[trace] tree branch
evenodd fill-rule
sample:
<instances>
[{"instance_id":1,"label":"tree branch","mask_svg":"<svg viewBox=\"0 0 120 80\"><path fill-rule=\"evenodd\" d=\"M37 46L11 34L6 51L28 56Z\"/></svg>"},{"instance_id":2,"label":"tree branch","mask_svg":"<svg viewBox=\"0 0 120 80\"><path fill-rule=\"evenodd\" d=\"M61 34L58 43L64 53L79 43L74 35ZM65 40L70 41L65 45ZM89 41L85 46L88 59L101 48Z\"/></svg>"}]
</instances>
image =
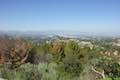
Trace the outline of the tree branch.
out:
<instances>
[{"instance_id":1,"label":"tree branch","mask_svg":"<svg viewBox=\"0 0 120 80\"><path fill-rule=\"evenodd\" d=\"M104 69L102 72L98 71L95 69L94 69L93 65L91 69L91 70L98 74L102 76L103 79L105 79Z\"/></svg>"}]
</instances>

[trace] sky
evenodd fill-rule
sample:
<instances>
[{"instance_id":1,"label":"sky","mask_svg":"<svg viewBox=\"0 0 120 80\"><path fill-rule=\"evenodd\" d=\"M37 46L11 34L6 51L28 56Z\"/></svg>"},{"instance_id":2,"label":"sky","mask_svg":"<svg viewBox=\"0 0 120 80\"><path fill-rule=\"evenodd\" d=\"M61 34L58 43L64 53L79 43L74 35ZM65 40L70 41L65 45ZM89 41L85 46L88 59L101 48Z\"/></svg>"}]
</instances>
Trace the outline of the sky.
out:
<instances>
[{"instance_id":1,"label":"sky","mask_svg":"<svg viewBox=\"0 0 120 80\"><path fill-rule=\"evenodd\" d=\"M16 31L50 31L48 30L57 31L74 31L100 33L120 33L120 0L0 0L0 30L4 30L9 31L9 30Z\"/></svg>"}]
</instances>

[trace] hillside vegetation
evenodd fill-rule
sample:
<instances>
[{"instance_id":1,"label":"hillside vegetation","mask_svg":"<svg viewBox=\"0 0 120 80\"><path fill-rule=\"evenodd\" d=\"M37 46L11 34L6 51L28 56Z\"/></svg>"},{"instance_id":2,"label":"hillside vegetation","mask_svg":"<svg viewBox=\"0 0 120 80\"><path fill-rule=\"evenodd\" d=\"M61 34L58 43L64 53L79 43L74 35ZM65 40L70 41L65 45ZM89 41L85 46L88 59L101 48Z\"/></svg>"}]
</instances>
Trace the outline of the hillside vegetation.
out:
<instances>
[{"instance_id":1,"label":"hillside vegetation","mask_svg":"<svg viewBox=\"0 0 120 80\"><path fill-rule=\"evenodd\" d=\"M6 80L120 80L120 48L117 44L120 42L116 39L99 39L101 40L95 39L87 40L63 38L55 39L47 39L35 41L21 38L17 38L1 37L0 40L0 77Z\"/></svg>"}]
</instances>

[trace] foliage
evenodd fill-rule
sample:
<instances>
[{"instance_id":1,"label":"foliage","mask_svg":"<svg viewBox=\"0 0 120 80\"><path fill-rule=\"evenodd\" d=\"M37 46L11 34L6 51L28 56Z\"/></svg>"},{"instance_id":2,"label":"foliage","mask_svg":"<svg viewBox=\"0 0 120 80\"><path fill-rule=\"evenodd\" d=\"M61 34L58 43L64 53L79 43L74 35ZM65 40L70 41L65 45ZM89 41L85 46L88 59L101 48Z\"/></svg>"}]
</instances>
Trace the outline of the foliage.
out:
<instances>
[{"instance_id":1,"label":"foliage","mask_svg":"<svg viewBox=\"0 0 120 80\"><path fill-rule=\"evenodd\" d=\"M65 55L64 54L64 43L55 41L51 43L50 52L53 56L53 61L58 62L62 61L62 57L63 59Z\"/></svg>"},{"instance_id":2,"label":"foliage","mask_svg":"<svg viewBox=\"0 0 120 80\"><path fill-rule=\"evenodd\" d=\"M61 72L65 74L66 75L67 73L67 75L72 77L75 76L73 77L79 76L83 69L83 66L80 62L76 57L69 56L68 58L68 56L62 60L64 61L58 65L60 65L60 68L59 68Z\"/></svg>"},{"instance_id":3,"label":"foliage","mask_svg":"<svg viewBox=\"0 0 120 80\"><path fill-rule=\"evenodd\" d=\"M38 73L38 69L37 71L36 66L29 64L24 64L26 65L22 65L20 68L16 69L10 69L3 67L0 71L1 75L0 76L5 79L12 80L40 80L41 79L41 75L39 71Z\"/></svg>"},{"instance_id":4,"label":"foliage","mask_svg":"<svg viewBox=\"0 0 120 80\"><path fill-rule=\"evenodd\" d=\"M70 41L66 44L65 49L65 55L68 55L77 54L75 55L79 54L80 50L80 48L77 43L73 41Z\"/></svg>"},{"instance_id":5,"label":"foliage","mask_svg":"<svg viewBox=\"0 0 120 80\"><path fill-rule=\"evenodd\" d=\"M120 64L119 64L111 59L112 58L103 57L102 58L101 57L96 65L96 68L101 69L105 71L106 76L108 76L112 78L115 78L120 77Z\"/></svg>"},{"instance_id":6,"label":"foliage","mask_svg":"<svg viewBox=\"0 0 120 80\"><path fill-rule=\"evenodd\" d=\"M31 48L31 44L28 42L27 42L23 39L18 38L14 39L9 39L9 37L3 37L5 38L0 38L0 62L1 64L5 64L8 63L12 65L11 67L13 68L22 64L26 62L28 55L29 52Z\"/></svg>"},{"instance_id":7,"label":"foliage","mask_svg":"<svg viewBox=\"0 0 120 80\"><path fill-rule=\"evenodd\" d=\"M48 44L44 42L42 43L37 43L40 45L37 45L33 46L33 47L29 53L29 55L27 61L33 63L33 64L37 64L41 62L49 62L51 60L52 56L49 52L49 44Z\"/></svg>"},{"instance_id":8,"label":"foliage","mask_svg":"<svg viewBox=\"0 0 120 80\"><path fill-rule=\"evenodd\" d=\"M101 80L120 80L119 76L118 78L107 78Z\"/></svg>"},{"instance_id":9,"label":"foliage","mask_svg":"<svg viewBox=\"0 0 120 80\"><path fill-rule=\"evenodd\" d=\"M0 45L1 43L0 50L0 63L5 63L4 65L0 65L0 77L5 79L12 80L120 80L120 63L119 65L120 59L120 55L115 56L111 56L114 51L117 50L119 53L119 48L114 46L112 46L111 42L110 44L111 40L108 40L104 39L99 41L97 40L91 42L95 45L94 46L91 50L91 48L87 46L83 46L78 43L80 42L70 40L65 42L64 41L54 40L49 43L44 41L32 43L32 44L21 39L10 39L12 40L6 39L0 39ZM104 77L99 76L101 75L102 73ZM111 53L108 55L106 54ZM12 69L11 67L12 64ZM17 68L16 66L17 64Z\"/></svg>"}]
</instances>

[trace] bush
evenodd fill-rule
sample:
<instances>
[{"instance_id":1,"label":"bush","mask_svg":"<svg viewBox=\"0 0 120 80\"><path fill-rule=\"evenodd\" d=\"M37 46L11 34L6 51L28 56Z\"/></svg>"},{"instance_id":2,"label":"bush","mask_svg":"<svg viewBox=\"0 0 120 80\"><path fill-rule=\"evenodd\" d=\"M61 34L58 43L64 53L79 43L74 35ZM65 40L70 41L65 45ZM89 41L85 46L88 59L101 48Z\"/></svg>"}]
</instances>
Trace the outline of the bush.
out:
<instances>
[{"instance_id":1,"label":"bush","mask_svg":"<svg viewBox=\"0 0 120 80\"><path fill-rule=\"evenodd\" d=\"M108 57L103 57L99 59L98 58L98 63L96 64L96 68L100 70L104 70L106 76L107 76L114 79L120 77L120 64L119 64L110 58Z\"/></svg>"},{"instance_id":2,"label":"bush","mask_svg":"<svg viewBox=\"0 0 120 80\"><path fill-rule=\"evenodd\" d=\"M27 61L32 63L33 64L38 64L42 62L49 62L52 58L52 56L49 52L49 44L45 43L39 43L39 45L37 45L33 46L33 47L29 54Z\"/></svg>"},{"instance_id":3,"label":"bush","mask_svg":"<svg viewBox=\"0 0 120 80\"><path fill-rule=\"evenodd\" d=\"M5 79L12 80L40 80L41 78L41 74L37 69L35 65L27 64L23 65L19 68L17 69L12 69L4 68L6 67L1 68L0 73L2 74L0 76Z\"/></svg>"},{"instance_id":4,"label":"bush","mask_svg":"<svg viewBox=\"0 0 120 80\"><path fill-rule=\"evenodd\" d=\"M116 78L107 78L101 80L120 80L120 77Z\"/></svg>"},{"instance_id":5,"label":"bush","mask_svg":"<svg viewBox=\"0 0 120 80\"><path fill-rule=\"evenodd\" d=\"M57 70L56 70L58 66L56 63L52 63L48 64L46 63L42 63L38 65L38 71L40 71L42 75L42 79L40 80L58 80L59 76Z\"/></svg>"},{"instance_id":6,"label":"bush","mask_svg":"<svg viewBox=\"0 0 120 80\"><path fill-rule=\"evenodd\" d=\"M77 58L72 56L70 57L71 56L64 58L62 63L58 64L60 65L59 70L60 68L60 72L65 73L63 74L71 77L76 77L80 75L80 74L83 70L83 66Z\"/></svg>"}]
</instances>

